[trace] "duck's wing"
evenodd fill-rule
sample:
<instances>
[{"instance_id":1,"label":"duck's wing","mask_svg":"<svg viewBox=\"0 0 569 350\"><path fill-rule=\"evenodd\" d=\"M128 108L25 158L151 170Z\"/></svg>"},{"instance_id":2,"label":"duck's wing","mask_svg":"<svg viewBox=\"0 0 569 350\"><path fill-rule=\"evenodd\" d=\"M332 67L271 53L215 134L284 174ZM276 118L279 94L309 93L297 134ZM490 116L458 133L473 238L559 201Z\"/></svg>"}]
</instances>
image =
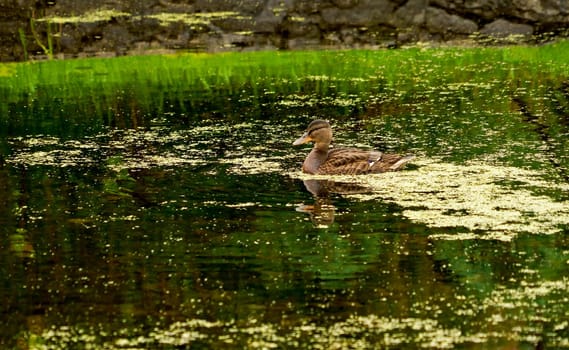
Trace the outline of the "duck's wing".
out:
<instances>
[{"instance_id":1,"label":"duck's wing","mask_svg":"<svg viewBox=\"0 0 569 350\"><path fill-rule=\"evenodd\" d=\"M388 164L388 168L387 171L395 171L399 170L404 167L407 163L414 159L416 157L413 155L408 155L402 156L395 154L390 154L392 155L384 154L385 158L390 158L392 158L388 160L386 159L385 162L387 167Z\"/></svg>"},{"instance_id":2,"label":"duck's wing","mask_svg":"<svg viewBox=\"0 0 569 350\"><path fill-rule=\"evenodd\" d=\"M353 175L371 173L378 173L397 170L413 158L412 156L407 156L403 157L396 154L387 154L377 151L369 151L350 148L337 148L329 151L327 160L318 167L318 174L328 174L332 175L337 174Z\"/></svg>"},{"instance_id":3,"label":"duck's wing","mask_svg":"<svg viewBox=\"0 0 569 350\"><path fill-rule=\"evenodd\" d=\"M382 157L382 152L368 151L350 148L335 148L329 151L326 161L319 166L318 171L319 174L344 174L349 175L369 173L373 167L369 166L375 164L376 161Z\"/></svg>"},{"instance_id":4,"label":"duck's wing","mask_svg":"<svg viewBox=\"0 0 569 350\"><path fill-rule=\"evenodd\" d=\"M395 171L399 170L405 166L408 162L415 158L413 155L402 156L398 154L383 154L381 158L377 160L374 164L371 165L371 172L375 173L379 173L389 171Z\"/></svg>"}]
</instances>

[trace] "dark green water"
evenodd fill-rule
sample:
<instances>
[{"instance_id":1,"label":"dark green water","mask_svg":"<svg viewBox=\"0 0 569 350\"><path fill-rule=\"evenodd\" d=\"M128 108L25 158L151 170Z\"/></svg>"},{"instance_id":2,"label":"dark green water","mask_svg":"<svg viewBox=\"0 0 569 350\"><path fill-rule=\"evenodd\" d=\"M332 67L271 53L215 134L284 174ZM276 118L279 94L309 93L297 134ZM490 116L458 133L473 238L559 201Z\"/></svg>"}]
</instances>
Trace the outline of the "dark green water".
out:
<instances>
[{"instance_id":1,"label":"dark green water","mask_svg":"<svg viewBox=\"0 0 569 350\"><path fill-rule=\"evenodd\" d=\"M506 86L501 78L484 82L405 86L393 89L373 81L374 89L337 91L332 87L320 88L325 77L308 77L277 93L261 86L201 91L153 90L160 102L143 103L127 93L112 104L93 96L75 106L48 99L11 104L4 119L0 160L0 280L1 318L0 345L21 349L241 348L426 348L503 349L569 348L569 150L569 96L566 77L556 77ZM403 172L356 178L334 178L327 195L316 199L306 188L303 181L316 181L298 172L308 149L290 146L312 118L326 118L332 122L337 144L416 154L416 160ZM91 119L73 113L94 103Z\"/></svg>"}]
</instances>

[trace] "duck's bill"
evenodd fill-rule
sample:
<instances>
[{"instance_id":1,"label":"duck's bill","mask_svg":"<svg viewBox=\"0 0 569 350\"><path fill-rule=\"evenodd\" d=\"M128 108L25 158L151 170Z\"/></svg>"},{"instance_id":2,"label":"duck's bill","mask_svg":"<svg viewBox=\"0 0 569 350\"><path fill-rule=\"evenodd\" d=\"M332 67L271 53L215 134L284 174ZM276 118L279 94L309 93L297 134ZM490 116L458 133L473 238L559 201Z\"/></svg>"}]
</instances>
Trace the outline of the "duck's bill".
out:
<instances>
[{"instance_id":1,"label":"duck's bill","mask_svg":"<svg viewBox=\"0 0 569 350\"><path fill-rule=\"evenodd\" d=\"M308 132L305 132L302 136L295 141L293 143L294 147L295 146L299 145L304 144L311 141L312 140L310 137Z\"/></svg>"}]
</instances>

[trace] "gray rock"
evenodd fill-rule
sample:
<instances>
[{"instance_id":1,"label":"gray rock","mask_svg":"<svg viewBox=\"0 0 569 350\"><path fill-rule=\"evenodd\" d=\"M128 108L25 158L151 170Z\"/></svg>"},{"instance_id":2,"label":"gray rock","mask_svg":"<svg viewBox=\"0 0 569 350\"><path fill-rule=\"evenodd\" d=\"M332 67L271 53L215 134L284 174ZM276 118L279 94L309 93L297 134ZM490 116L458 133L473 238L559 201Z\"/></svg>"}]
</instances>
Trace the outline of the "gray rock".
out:
<instances>
[{"instance_id":1,"label":"gray rock","mask_svg":"<svg viewBox=\"0 0 569 350\"><path fill-rule=\"evenodd\" d=\"M478 28L477 24L474 22L456 15L450 14L441 9L432 7L427 7L425 17L426 15L425 23L426 29L431 33L448 34L446 33L465 34L470 34L476 32Z\"/></svg>"},{"instance_id":2,"label":"gray rock","mask_svg":"<svg viewBox=\"0 0 569 350\"><path fill-rule=\"evenodd\" d=\"M569 20L569 1L565 0L430 0L430 5L443 9L468 17L474 15L482 19L491 20L501 17L507 17L513 19L517 19L534 22L546 23L567 23Z\"/></svg>"},{"instance_id":3,"label":"gray rock","mask_svg":"<svg viewBox=\"0 0 569 350\"><path fill-rule=\"evenodd\" d=\"M192 3L196 11L206 12L224 12L228 11L235 12L239 12L245 14L252 14L256 15L262 11L265 5L265 1L261 0L196 0Z\"/></svg>"},{"instance_id":4,"label":"gray rock","mask_svg":"<svg viewBox=\"0 0 569 350\"><path fill-rule=\"evenodd\" d=\"M258 33L273 33L277 32L279 27L289 12L293 10L293 0L268 0L265 5L265 8L253 20L254 30Z\"/></svg>"},{"instance_id":5,"label":"gray rock","mask_svg":"<svg viewBox=\"0 0 569 350\"><path fill-rule=\"evenodd\" d=\"M480 33L497 37L506 37L512 35L516 35L531 36L533 33L533 27L527 24L513 23L507 20L503 19L498 19L484 26L480 31Z\"/></svg>"},{"instance_id":6,"label":"gray rock","mask_svg":"<svg viewBox=\"0 0 569 350\"><path fill-rule=\"evenodd\" d=\"M360 0L357 5L349 9L345 9L337 7L331 7L323 9L321 13L322 19L326 24L332 27L345 26L371 26L379 24L388 24L391 22L393 13L395 9L395 4L388 1L366 0Z\"/></svg>"},{"instance_id":7,"label":"gray rock","mask_svg":"<svg viewBox=\"0 0 569 350\"><path fill-rule=\"evenodd\" d=\"M352 8L358 5L359 1L360 0L332 0L332 3L337 7L343 9Z\"/></svg>"},{"instance_id":8,"label":"gray rock","mask_svg":"<svg viewBox=\"0 0 569 350\"><path fill-rule=\"evenodd\" d=\"M396 27L403 29L416 26L423 26L425 22L426 6L426 0L410 0L395 10L392 22L392 24Z\"/></svg>"},{"instance_id":9,"label":"gray rock","mask_svg":"<svg viewBox=\"0 0 569 350\"><path fill-rule=\"evenodd\" d=\"M454 0L430 0L430 4L434 7L446 10L450 12L463 14L467 16L475 15L477 17L488 20L489 19L495 18L509 6L510 0L464 0L460 1Z\"/></svg>"},{"instance_id":10,"label":"gray rock","mask_svg":"<svg viewBox=\"0 0 569 350\"><path fill-rule=\"evenodd\" d=\"M320 31L317 19L311 16L307 16L305 17L298 14L292 14L286 17L283 21L280 28L281 32L286 34L289 38L294 38L303 37L307 39L315 39L320 37Z\"/></svg>"},{"instance_id":11,"label":"gray rock","mask_svg":"<svg viewBox=\"0 0 569 350\"><path fill-rule=\"evenodd\" d=\"M547 30L569 28L569 0L48 0L0 0L0 18L5 25L0 27L0 61L20 60L24 58L24 45L30 56L43 52L30 30L30 14L52 17L79 16L101 10L114 10L126 14L92 23L69 23L59 27L55 40L56 54L89 55L136 52L146 49L177 49L232 50L263 48L298 48L322 45L336 45L340 47L383 47L387 42L405 43L447 40L478 32L498 38L513 35L530 36ZM188 14L201 13L204 24L193 24L182 21L167 22L156 19L150 15ZM35 28L41 38L46 40L48 33L46 21L37 21ZM232 14L207 17L204 13L231 12ZM487 23L481 29L479 23Z\"/></svg>"}]
</instances>

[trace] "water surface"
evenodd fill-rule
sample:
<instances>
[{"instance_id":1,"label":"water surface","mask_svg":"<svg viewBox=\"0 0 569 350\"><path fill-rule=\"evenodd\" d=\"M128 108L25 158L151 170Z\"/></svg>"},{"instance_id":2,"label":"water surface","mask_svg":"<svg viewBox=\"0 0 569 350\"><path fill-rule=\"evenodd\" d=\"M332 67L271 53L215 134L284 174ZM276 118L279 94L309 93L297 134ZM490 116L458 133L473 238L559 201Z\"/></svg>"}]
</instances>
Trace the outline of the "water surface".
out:
<instances>
[{"instance_id":1,"label":"water surface","mask_svg":"<svg viewBox=\"0 0 569 350\"><path fill-rule=\"evenodd\" d=\"M567 76L545 77L512 85L507 78L511 67L496 69L476 80L424 81L390 86L376 71L365 80L313 75L263 81L254 86L228 82L222 88L198 89L149 86L151 101L141 101L136 93L116 91L120 99L111 103L105 97L87 96L73 103L39 98L11 104L7 109L0 162L1 197L1 319L0 343L9 348L246 348L508 348L569 348L569 283L567 109ZM335 144L415 154L416 158L403 172L357 177L310 177L298 171L308 149L290 145L314 118L329 118L335 131ZM92 103L94 119L73 114ZM469 78L480 67L461 67Z\"/></svg>"}]
</instances>

